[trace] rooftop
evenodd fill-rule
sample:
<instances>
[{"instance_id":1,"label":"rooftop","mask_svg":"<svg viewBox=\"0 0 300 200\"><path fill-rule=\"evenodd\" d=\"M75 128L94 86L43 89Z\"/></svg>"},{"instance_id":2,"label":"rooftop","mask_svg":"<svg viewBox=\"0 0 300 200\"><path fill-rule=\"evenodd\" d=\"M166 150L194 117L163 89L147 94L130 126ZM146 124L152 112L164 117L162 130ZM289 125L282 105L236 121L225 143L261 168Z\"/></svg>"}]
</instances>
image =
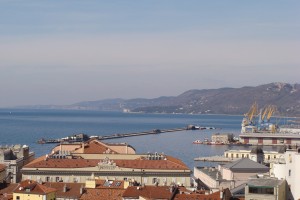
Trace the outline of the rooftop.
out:
<instances>
[{"instance_id":1,"label":"rooftop","mask_svg":"<svg viewBox=\"0 0 300 200\"><path fill-rule=\"evenodd\" d=\"M223 166L223 168L225 168L229 169L233 171L238 170L264 170L268 171L270 169L264 165L261 164L251 160L247 158L242 158L244 159L240 159L231 163L229 163Z\"/></svg>"},{"instance_id":2,"label":"rooftop","mask_svg":"<svg viewBox=\"0 0 300 200\"><path fill-rule=\"evenodd\" d=\"M247 186L263 187L273 187L271 188L281 185L284 181L285 180L280 180L272 178L257 178L255 179L250 179L247 184L249 185Z\"/></svg>"},{"instance_id":3,"label":"rooftop","mask_svg":"<svg viewBox=\"0 0 300 200\"><path fill-rule=\"evenodd\" d=\"M127 188L123 195L124 198L133 198L137 199L140 197L142 197L146 199L170 199L172 195L171 190L170 192L170 187L166 186L132 186Z\"/></svg>"},{"instance_id":4,"label":"rooftop","mask_svg":"<svg viewBox=\"0 0 300 200\"><path fill-rule=\"evenodd\" d=\"M118 159L110 160L111 164L115 164L115 166L122 168L146 169L155 169L168 170L172 169L177 170L190 170L181 160L174 158L170 156L166 156L166 159L160 160L150 160L146 159L142 155L140 158L133 160L123 159L125 160ZM65 159L46 158L46 155L36 159L30 163L24 166L23 169L26 168L83 168L99 166L97 165L102 162L102 160L96 159L73 159L63 158Z\"/></svg>"},{"instance_id":5,"label":"rooftop","mask_svg":"<svg viewBox=\"0 0 300 200\"><path fill-rule=\"evenodd\" d=\"M14 191L14 193L22 193L39 194L44 195L49 193L54 192L57 190L51 187L48 187L44 185L40 184L35 181L29 180L23 180L25 181L20 182L17 187Z\"/></svg>"}]
</instances>

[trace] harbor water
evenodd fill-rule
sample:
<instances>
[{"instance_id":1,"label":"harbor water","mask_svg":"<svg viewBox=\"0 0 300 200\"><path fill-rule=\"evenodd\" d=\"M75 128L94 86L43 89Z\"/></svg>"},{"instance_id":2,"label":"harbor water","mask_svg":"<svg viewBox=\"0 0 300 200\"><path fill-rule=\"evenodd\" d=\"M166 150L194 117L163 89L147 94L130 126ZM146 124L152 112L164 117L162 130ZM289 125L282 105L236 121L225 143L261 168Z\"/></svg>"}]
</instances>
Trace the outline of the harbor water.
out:
<instances>
[{"instance_id":1,"label":"harbor water","mask_svg":"<svg viewBox=\"0 0 300 200\"><path fill-rule=\"evenodd\" d=\"M4 146L16 144L27 145L36 153L36 157L49 153L56 144L37 144L37 141L42 138L49 139L55 139L64 137L79 133L84 133L90 136L99 136L104 135L148 131L155 129L168 129L185 127L190 124L198 125L202 127L214 127L217 129L209 130L190 130L149 135L133 137L113 139L103 141L109 143L127 143L131 145L135 148L137 153L142 153L153 152L164 153L179 158L192 169L195 166L210 166L214 163L205 163L193 161L195 157L205 156L222 155L226 149L247 149L252 147L231 146L223 145L208 145L192 144L193 141L198 140L210 139L212 134L217 133L232 133L238 136L240 131L242 116L214 115L197 115L175 114L153 114L131 113L111 112L67 110L46 110L0 109L0 145Z\"/></svg>"}]
</instances>

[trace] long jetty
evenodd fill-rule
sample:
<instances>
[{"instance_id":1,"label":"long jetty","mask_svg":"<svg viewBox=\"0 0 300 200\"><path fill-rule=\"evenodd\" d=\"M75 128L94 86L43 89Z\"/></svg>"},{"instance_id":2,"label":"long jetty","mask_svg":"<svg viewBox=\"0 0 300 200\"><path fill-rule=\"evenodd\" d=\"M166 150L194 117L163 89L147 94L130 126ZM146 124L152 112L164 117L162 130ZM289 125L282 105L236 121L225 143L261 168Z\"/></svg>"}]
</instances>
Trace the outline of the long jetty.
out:
<instances>
[{"instance_id":1,"label":"long jetty","mask_svg":"<svg viewBox=\"0 0 300 200\"><path fill-rule=\"evenodd\" d=\"M202 157L194 158L194 161L215 162L231 162L236 160L238 159L232 158L227 158L223 156L212 156L210 157Z\"/></svg>"},{"instance_id":2,"label":"long jetty","mask_svg":"<svg viewBox=\"0 0 300 200\"><path fill-rule=\"evenodd\" d=\"M188 130L187 128L175 128L173 129L164 129L166 130L155 129L150 131L140 132L130 133L116 134L110 135L98 136L96 137L100 140L114 139L119 138L130 137L137 136L141 136L155 134L165 133L170 132L174 132Z\"/></svg>"},{"instance_id":3,"label":"long jetty","mask_svg":"<svg viewBox=\"0 0 300 200\"><path fill-rule=\"evenodd\" d=\"M183 128L163 129L154 129L149 131L139 132L128 133L116 134L100 136L88 136L85 134L79 134L59 139L46 139L42 138L36 142L40 144L53 143L66 143L81 142L89 140L87 139L95 138L100 140L104 140L120 138L128 137L141 136L155 134L166 133L171 132L175 132L187 130L199 130L212 129L216 129L213 127L200 127L192 125L188 125L188 126Z\"/></svg>"}]
</instances>

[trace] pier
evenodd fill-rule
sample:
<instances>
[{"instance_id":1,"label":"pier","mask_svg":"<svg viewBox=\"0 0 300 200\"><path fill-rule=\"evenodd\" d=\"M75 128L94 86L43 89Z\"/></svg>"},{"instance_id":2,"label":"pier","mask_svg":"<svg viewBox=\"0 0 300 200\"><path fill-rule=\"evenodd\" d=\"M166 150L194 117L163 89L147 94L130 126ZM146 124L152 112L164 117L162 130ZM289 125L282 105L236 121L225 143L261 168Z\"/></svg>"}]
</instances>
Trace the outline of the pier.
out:
<instances>
[{"instance_id":1,"label":"pier","mask_svg":"<svg viewBox=\"0 0 300 200\"><path fill-rule=\"evenodd\" d=\"M154 129L149 131L139 132L128 133L116 134L100 136L89 136L85 134L81 133L82 134L77 134L63 138L59 139L45 139L43 138L37 141L37 143L41 144L52 143L66 143L83 142L88 140L94 138L101 140L105 140L112 139L129 137L140 136L155 134L165 133L182 131L189 130L197 130L212 129L212 127L204 127L197 129L191 128L191 125L188 126L183 128L163 129Z\"/></svg>"},{"instance_id":2,"label":"pier","mask_svg":"<svg viewBox=\"0 0 300 200\"><path fill-rule=\"evenodd\" d=\"M166 130L155 129L150 131L140 132L131 133L117 134L101 136L96 136L94 137L100 140L103 140L112 139L128 137L141 136L146 135L157 134L171 132L175 132L179 131L190 130L186 128L175 128L173 129L164 129Z\"/></svg>"},{"instance_id":3,"label":"pier","mask_svg":"<svg viewBox=\"0 0 300 200\"><path fill-rule=\"evenodd\" d=\"M116 134L100 136L89 136L85 134L82 133L78 134L74 134L74 135L59 139L46 139L42 138L36 142L40 144L53 143L67 143L82 142L95 138L101 140L105 140L112 139L129 137L140 136L155 134L165 133L182 131L189 130L198 130L215 129L217 128L212 127L203 127L191 125L187 125L189 126L181 128L165 129L154 129L149 131L139 132L128 133Z\"/></svg>"},{"instance_id":4,"label":"pier","mask_svg":"<svg viewBox=\"0 0 300 200\"><path fill-rule=\"evenodd\" d=\"M215 162L231 162L237 160L236 158L227 158L223 156L212 156L210 157L204 157L194 158L194 161L200 161Z\"/></svg>"}]
</instances>

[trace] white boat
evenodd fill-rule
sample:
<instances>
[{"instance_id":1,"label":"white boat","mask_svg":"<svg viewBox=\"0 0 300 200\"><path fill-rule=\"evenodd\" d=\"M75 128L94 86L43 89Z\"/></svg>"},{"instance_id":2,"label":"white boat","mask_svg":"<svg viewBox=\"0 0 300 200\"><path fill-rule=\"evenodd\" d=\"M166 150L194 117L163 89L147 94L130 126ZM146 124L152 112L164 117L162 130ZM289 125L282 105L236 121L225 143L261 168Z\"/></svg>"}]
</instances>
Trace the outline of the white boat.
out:
<instances>
[{"instance_id":1,"label":"white boat","mask_svg":"<svg viewBox=\"0 0 300 200\"><path fill-rule=\"evenodd\" d=\"M192 143L195 144L202 144L204 143L200 140L196 140Z\"/></svg>"}]
</instances>

